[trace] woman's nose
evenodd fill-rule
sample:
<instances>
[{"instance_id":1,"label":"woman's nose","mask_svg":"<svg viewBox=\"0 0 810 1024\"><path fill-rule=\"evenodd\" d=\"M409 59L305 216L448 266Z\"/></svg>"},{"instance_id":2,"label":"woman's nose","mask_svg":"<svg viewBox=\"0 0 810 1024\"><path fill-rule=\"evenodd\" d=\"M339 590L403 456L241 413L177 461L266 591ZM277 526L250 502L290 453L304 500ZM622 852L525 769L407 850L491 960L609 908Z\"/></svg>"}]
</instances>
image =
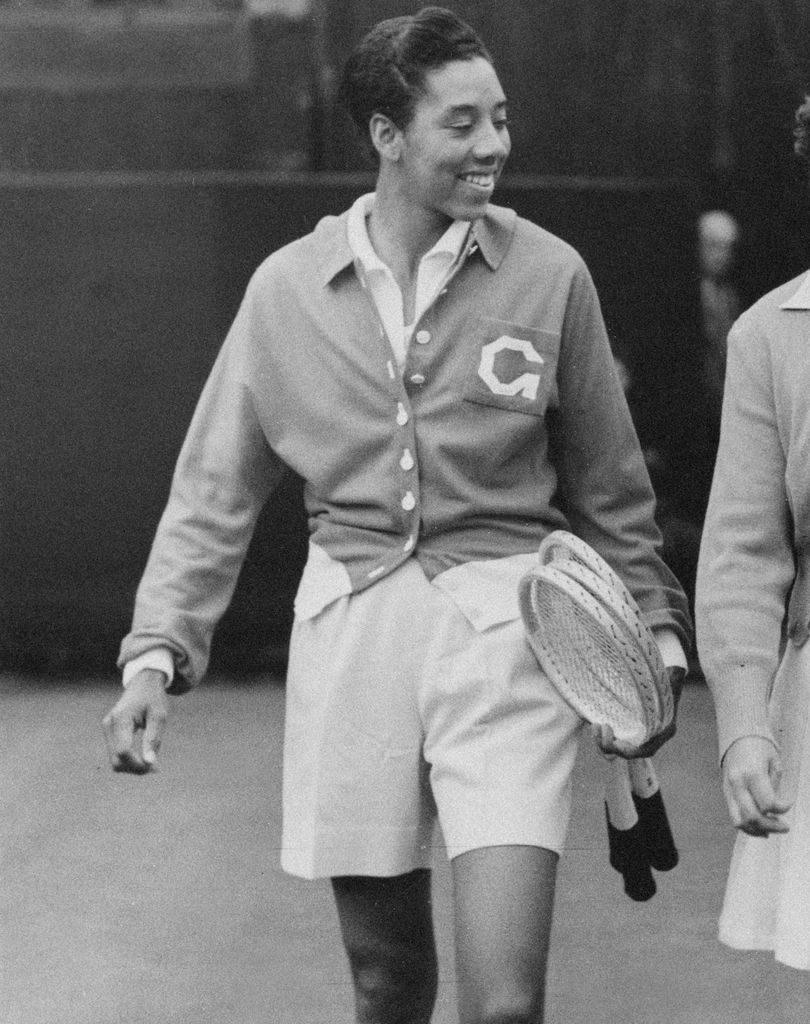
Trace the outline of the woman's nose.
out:
<instances>
[{"instance_id":1,"label":"woman's nose","mask_svg":"<svg viewBox=\"0 0 810 1024\"><path fill-rule=\"evenodd\" d=\"M498 129L492 122L483 125L475 140L474 154L481 159L491 159L504 158L508 155L510 147L508 132L504 129Z\"/></svg>"}]
</instances>

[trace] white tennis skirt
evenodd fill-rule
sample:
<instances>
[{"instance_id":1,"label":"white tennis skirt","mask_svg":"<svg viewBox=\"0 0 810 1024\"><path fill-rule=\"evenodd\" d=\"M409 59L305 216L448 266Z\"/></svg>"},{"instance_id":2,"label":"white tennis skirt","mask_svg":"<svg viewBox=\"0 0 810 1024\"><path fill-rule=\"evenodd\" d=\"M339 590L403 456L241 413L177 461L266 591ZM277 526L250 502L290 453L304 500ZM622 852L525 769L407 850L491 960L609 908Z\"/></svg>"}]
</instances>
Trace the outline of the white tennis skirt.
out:
<instances>
[{"instance_id":1,"label":"white tennis skirt","mask_svg":"<svg viewBox=\"0 0 810 1024\"><path fill-rule=\"evenodd\" d=\"M799 648L788 645L775 681L770 707L771 722L779 743L783 769L780 792L795 803L785 817L791 831L762 838L739 834L735 843L719 928L719 937L725 944L738 949L772 950L777 960L791 967L810 971L810 745L810 733L807 728L810 705L810 642Z\"/></svg>"},{"instance_id":2,"label":"white tennis skirt","mask_svg":"<svg viewBox=\"0 0 810 1024\"><path fill-rule=\"evenodd\" d=\"M449 858L489 845L532 845L561 851L570 815L572 775L582 722L542 673L524 637L519 618L477 632L448 595L429 582L415 558L364 591L338 599L314 617L294 623L287 682L283 783L282 868L305 878L347 875L392 876L432 864L437 818Z\"/></svg>"}]
</instances>

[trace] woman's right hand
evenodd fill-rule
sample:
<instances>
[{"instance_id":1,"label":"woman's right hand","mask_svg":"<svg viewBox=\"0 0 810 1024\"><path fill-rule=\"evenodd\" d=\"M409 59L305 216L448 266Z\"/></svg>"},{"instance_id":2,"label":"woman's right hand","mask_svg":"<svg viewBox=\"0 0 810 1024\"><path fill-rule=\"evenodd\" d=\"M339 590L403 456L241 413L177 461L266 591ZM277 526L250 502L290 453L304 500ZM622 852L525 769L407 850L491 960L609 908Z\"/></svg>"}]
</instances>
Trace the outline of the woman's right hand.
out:
<instances>
[{"instance_id":1,"label":"woman's right hand","mask_svg":"<svg viewBox=\"0 0 810 1024\"><path fill-rule=\"evenodd\" d=\"M118 702L104 718L102 724L111 765L115 771L142 774L149 772L155 764L168 712L168 701L165 690L166 675L162 672L146 668L137 673L124 690Z\"/></svg>"},{"instance_id":2,"label":"woman's right hand","mask_svg":"<svg viewBox=\"0 0 810 1024\"><path fill-rule=\"evenodd\" d=\"M778 791L781 774L781 764L778 750L772 742L762 736L746 736L738 739L728 748L722 761L723 789L733 826L751 836L766 837L772 833L785 833L790 828L781 816L790 809L791 803L779 798Z\"/></svg>"}]
</instances>

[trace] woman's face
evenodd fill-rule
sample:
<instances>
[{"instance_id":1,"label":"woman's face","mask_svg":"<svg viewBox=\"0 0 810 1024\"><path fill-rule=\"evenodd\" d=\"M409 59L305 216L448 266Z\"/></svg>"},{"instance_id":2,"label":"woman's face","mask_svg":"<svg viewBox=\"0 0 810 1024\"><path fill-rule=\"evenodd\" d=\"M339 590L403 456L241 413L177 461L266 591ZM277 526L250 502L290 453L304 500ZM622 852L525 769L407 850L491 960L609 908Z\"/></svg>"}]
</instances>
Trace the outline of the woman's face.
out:
<instances>
[{"instance_id":1,"label":"woman's face","mask_svg":"<svg viewBox=\"0 0 810 1024\"><path fill-rule=\"evenodd\" d=\"M492 65L483 58L454 61L426 74L423 92L417 100L412 119L402 133L402 147L399 167L403 186L414 208L444 219L476 220L484 214L510 150L505 96Z\"/></svg>"}]
</instances>

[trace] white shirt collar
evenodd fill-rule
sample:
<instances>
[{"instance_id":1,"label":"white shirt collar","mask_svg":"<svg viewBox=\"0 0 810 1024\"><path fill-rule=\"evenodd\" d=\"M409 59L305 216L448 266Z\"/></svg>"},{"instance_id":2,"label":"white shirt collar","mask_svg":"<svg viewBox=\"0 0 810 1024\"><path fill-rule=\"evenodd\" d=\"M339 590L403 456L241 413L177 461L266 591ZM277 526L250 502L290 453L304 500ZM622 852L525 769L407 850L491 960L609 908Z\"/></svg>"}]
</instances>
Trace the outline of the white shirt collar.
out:
<instances>
[{"instance_id":1,"label":"white shirt collar","mask_svg":"<svg viewBox=\"0 0 810 1024\"><path fill-rule=\"evenodd\" d=\"M796 292L790 298L780 305L780 309L795 310L810 310L810 272L804 278Z\"/></svg>"},{"instance_id":2,"label":"white shirt collar","mask_svg":"<svg viewBox=\"0 0 810 1024\"><path fill-rule=\"evenodd\" d=\"M389 270L373 249L368 233L367 219L373 207L375 198L374 193L368 193L359 197L350 208L347 225L348 241L353 254L366 274L374 270ZM452 223L431 249L421 258L425 260L440 255L448 257L450 264L460 257L468 236L470 226L470 222L457 220Z\"/></svg>"}]
</instances>

